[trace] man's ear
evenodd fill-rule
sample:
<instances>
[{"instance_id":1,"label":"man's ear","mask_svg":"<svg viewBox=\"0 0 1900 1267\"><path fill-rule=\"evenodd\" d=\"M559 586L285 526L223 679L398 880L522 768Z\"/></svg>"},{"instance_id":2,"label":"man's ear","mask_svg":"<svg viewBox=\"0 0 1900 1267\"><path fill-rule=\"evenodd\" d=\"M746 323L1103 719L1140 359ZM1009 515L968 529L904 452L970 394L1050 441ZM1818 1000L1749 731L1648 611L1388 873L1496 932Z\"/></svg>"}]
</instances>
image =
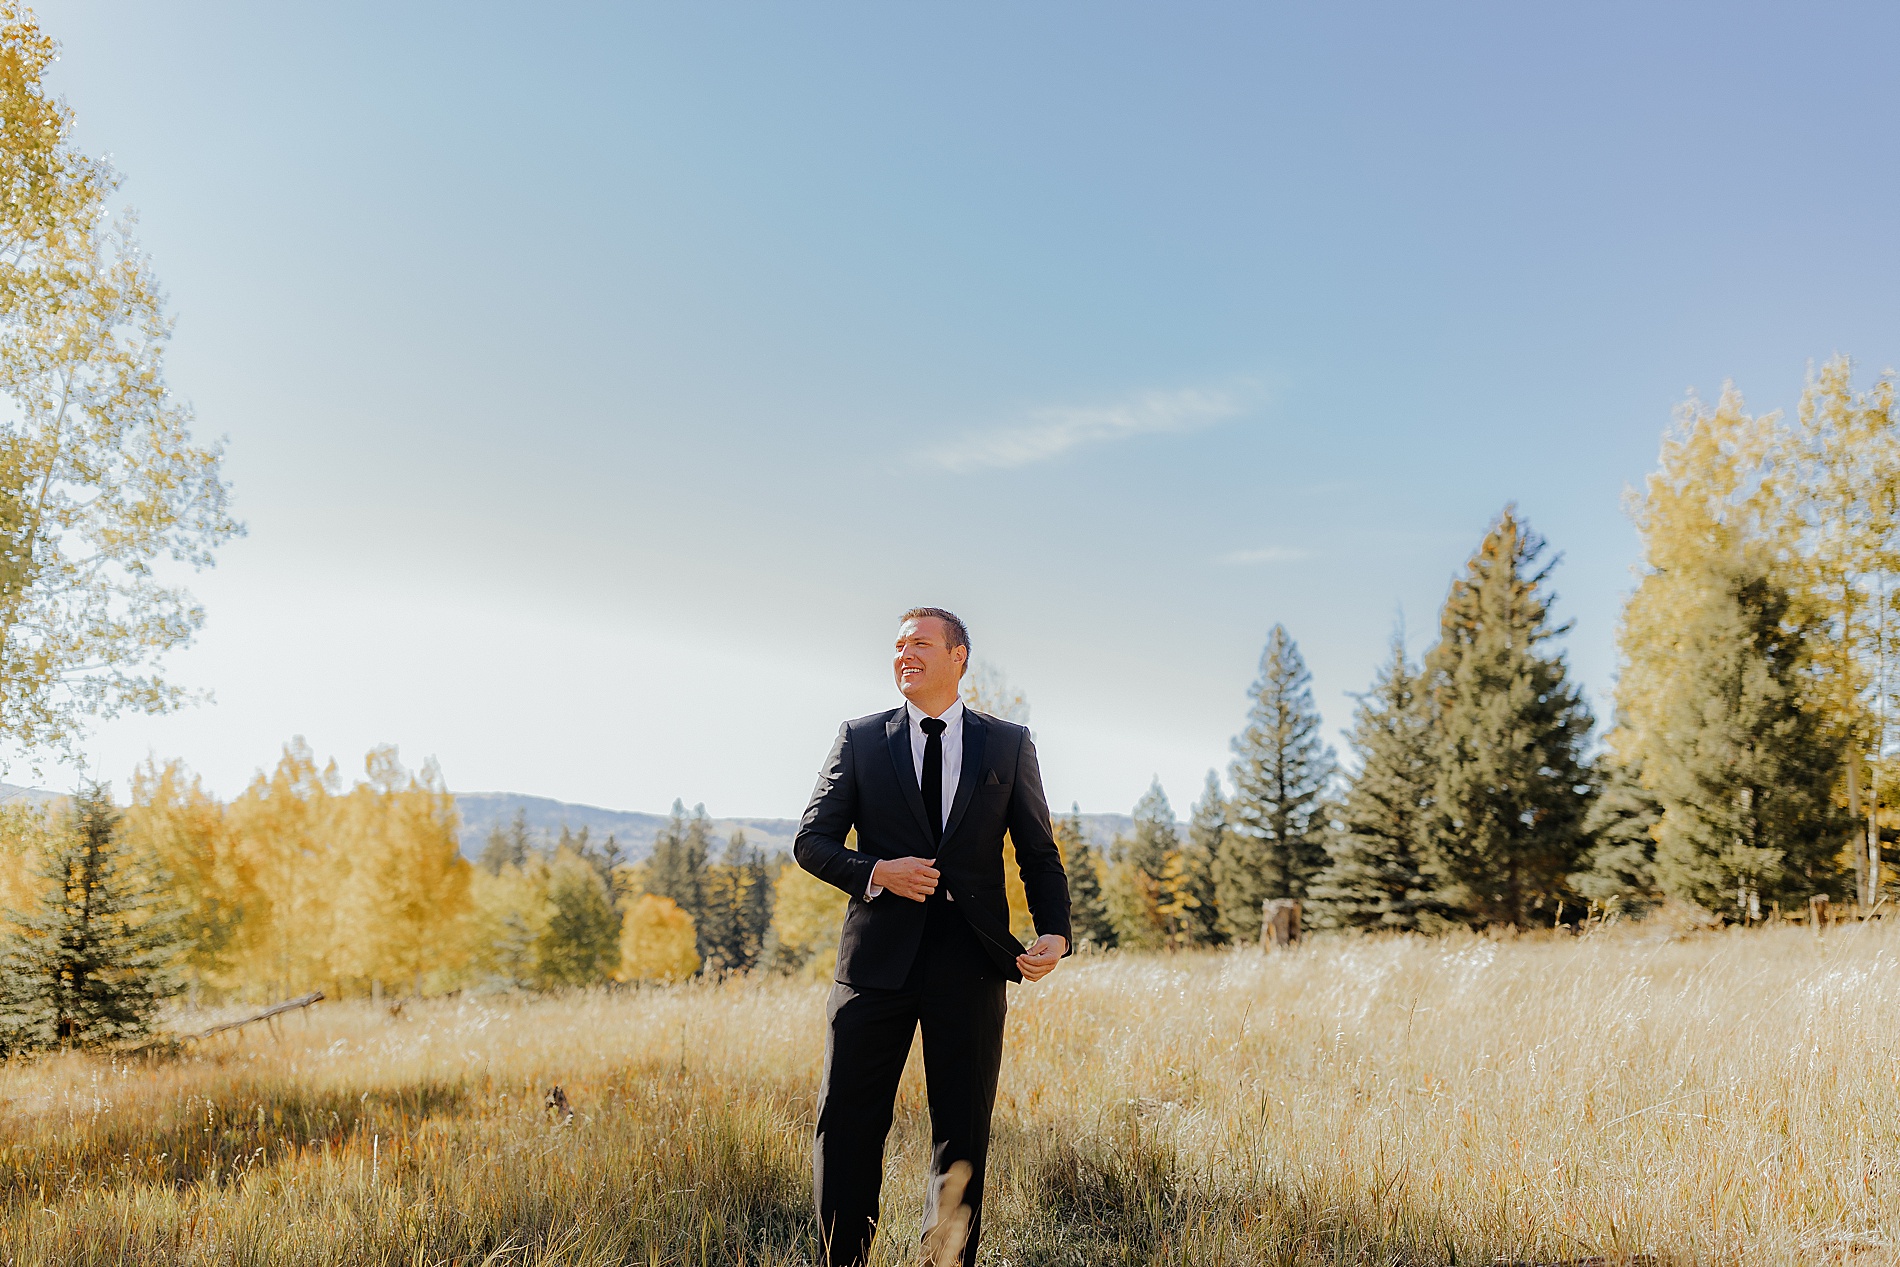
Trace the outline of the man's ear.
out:
<instances>
[{"instance_id":1,"label":"man's ear","mask_svg":"<svg viewBox=\"0 0 1900 1267\"><path fill-rule=\"evenodd\" d=\"M952 649L953 657L957 658L959 669L959 679L966 672L968 667L969 651L967 647L960 646Z\"/></svg>"}]
</instances>

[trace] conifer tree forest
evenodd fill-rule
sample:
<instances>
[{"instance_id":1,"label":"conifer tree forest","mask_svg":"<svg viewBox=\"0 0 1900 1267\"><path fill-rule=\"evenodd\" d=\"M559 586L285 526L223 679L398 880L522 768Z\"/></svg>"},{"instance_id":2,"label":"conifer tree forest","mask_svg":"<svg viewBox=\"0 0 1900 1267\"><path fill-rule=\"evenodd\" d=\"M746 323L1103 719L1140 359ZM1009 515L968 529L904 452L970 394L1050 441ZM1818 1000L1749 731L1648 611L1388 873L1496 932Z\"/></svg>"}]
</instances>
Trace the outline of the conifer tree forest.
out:
<instances>
[{"instance_id":1,"label":"conifer tree forest","mask_svg":"<svg viewBox=\"0 0 1900 1267\"><path fill-rule=\"evenodd\" d=\"M147 763L132 779L129 806L115 807L107 789L94 787L44 808L17 801L0 811L0 1051L119 1042L136 1036L169 997L277 999L321 989L327 996L431 994L466 988L547 991L801 965L812 954L778 953L774 915L785 864L732 834L715 854L707 812L676 804L648 859L634 863L618 840L580 831L534 832L520 815L490 830L473 865L462 857L455 806L434 766L407 771L391 748L373 751L352 786L298 742L286 746L277 767L228 804L213 798L177 764ZM824 914L834 924L842 905L826 904Z\"/></svg>"},{"instance_id":2,"label":"conifer tree forest","mask_svg":"<svg viewBox=\"0 0 1900 1267\"><path fill-rule=\"evenodd\" d=\"M1287 625L1271 623L1243 700L1238 684L1230 763L1209 772L1182 820L1157 777L1133 805L1128 831L1093 839L1077 807L1051 824L1069 873L1075 937L1085 950L1163 951L1256 942L1267 901L1299 899L1308 930L1351 935L1547 928L1664 916L1706 926L1805 917L1827 905L1868 914L1895 894L1892 841L1900 822L1900 418L1891 371L1859 385L1847 356L1811 369L1793 415L1751 413L1737 390L1683 405L1663 434L1657 467L1626 497L1642 553L1618 626L1619 668L1609 717L1596 718L1566 664L1555 583L1561 558L1516 504L1502 507L1449 577L1427 647L1396 635L1359 696L1340 751L1329 739L1301 648ZM131 775L124 805L96 782L55 802L0 805L0 1054L140 1041L168 1001L594 988L751 972L829 974L846 896L677 800L646 856L585 829L535 832L520 815L491 829L468 861L455 801L434 763L407 769L393 747L372 750L352 780L296 739L240 795L221 801L180 763L150 759ZM243 527L230 513L221 444L194 440L190 412L165 384L170 320L132 218L108 215L120 177L74 144L71 113L41 83L56 49L23 9L0 8L0 404L0 732L16 749L72 755L94 717L172 711L191 700L161 662L192 639L205 613L154 564L202 569ZM975 663L963 683L970 707L1026 724L1030 704L992 665ZM1005 860L1013 929L1032 933L1020 881Z\"/></svg>"},{"instance_id":3,"label":"conifer tree forest","mask_svg":"<svg viewBox=\"0 0 1900 1267\"><path fill-rule=\"evenodd\" d=\"M1891 894L1891 843L1900 797L1900 431L1890 376L1857 390L1844 357L1813 372L1794 418L1750 414L1737 393L1684 407L1663 437L1660 464L1628 501L1644 553L1619 625L1620 670L1612 715L1600 729L1565 663L1554 581L1559 558L1516 506L1504 506L1451 577L1430 645L1416 652L1397 634L1357 702L1340 753L1328 742L1301 647L1283 624L1269 628L1223 772L1211 770L1182 819L1158 779L1136 801L1127 832L1093 839L1077 807L1052 823L1070 875L1074 932L1083 949L1167 950L1255 941L1264 901L1299 898L1307 930L1352 934L1543 928L1671 914L1703 925L1804 917L1813 898L1865 913ZM219 801L177 762L149 761L133 774L124 806L98 785L48 806L0 806L0 1051L136 1041L168 999L436 993L460 989L561 990L747 972L829 973L846 896L677 801L644 858L610 835L534 832L520 815L491 829L466 862L454 801L433 764L410 771L390 747L371 752L353 781L296 741L237 798ZM969 706L1026 723L1028 699L982 664L965 679ZM1011 875L1012 925L1028 933L1027 908Z\"/></svg>"},{"instance_id":4,"label":"conifer tree forest","mask_svg":"<svg viewBox=\"0 0 1900 1267\"><path fill-rule=\"evenodd\" d=\"M1664 435L1659 467L1628 500L1644 549L1637 584L1621 617L1614 714L1600 731L1558 645L1568 626L1553 613L1556 556L1515 506L1505 506L1450 584L1432 645L1415 660L1399 636L1354 710L1343 771L1325 741L1300 648L1282 625L1270 629L1225 782L1212 770L1183 842L1147 819L1165 794L1156 785L1141 800L1132 837L1083 856L1078 936L1102 945L1214 944L1257 936L1263 900L1302 898L1307 928L1363 932L1545 927L1673 912L1697 924L1803 917L1813 897L1867 912L1892 893L1891 842L1900 805L1900 422L1891 374L1856 390L1851 361L1839 356L1811 372L1794 419L1750 413L1733 389L1712 406L1691 400Z\"/></svg>"},{"instance_id":5,"label":"conifer tree forest","mask_svg":"<svg viewBox=\"0 0 1900 1267\"><path fill-rule=\"evenodd\" d=\"M54 842L41 858L35 874L42 886L27 911L10 913L17 931L0 962L0 1052L101 1045L142 1037L148 1032L160 1005L178 988L175 966L182 940L175 910L166 900L162 876L140 871L115 829L119 818L107 789L96 785L82 789L72 800Z\"/></svg>"}]
</instances>

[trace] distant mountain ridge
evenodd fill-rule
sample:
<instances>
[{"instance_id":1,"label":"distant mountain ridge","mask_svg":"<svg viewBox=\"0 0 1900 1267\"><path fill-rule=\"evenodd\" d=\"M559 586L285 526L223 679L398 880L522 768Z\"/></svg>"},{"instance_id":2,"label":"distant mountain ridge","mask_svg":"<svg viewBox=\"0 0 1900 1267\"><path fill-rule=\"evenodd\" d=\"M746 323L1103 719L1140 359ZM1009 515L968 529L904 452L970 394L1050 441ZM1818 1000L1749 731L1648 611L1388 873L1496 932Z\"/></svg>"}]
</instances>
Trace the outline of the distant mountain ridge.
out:
<instances>
[{"instance_id":1,"label":"distant mountain ridge","mask_svg":"<svg viewBox=\"0 0 1900 1267\"><path fill-rule=\"evenodd\" d=\"M593 839L613 835L632 861L649 857L658 833L667 821L668 814L618 810L517 793L481 792L453 794L461 822L459 844L462 855L476 860L493 828L508 825L520 811L530 832L545 843L558 839L563 828L576 833L585 828ZM798 820L787 818L712 818L716 851L721 850L733 831L742 829L749 844L771 853L790 854ZM1084 834L1094 847L1105 847L1117 836L1132 832L1134 822L1128 814L1080 814ZM45 789L0 783L0 806L22 801L44 806L68 794ZM1186 824L1178 824L1184 838Z\"/></svg>"},{"instance_id":2,"label":"distant mountain ridge","mask_svg":"<svg viewBox=\"0 0 1900 1267\"><path fill-rule=\"evenodd\" d=\"M669 815L605 808L516 793L483 792L453 794L461 820L460 847L465 858L478 858L485 842L496 826L506 827L519 811L528 829L543 841L557 839L564 827L573 833L585 828L591 837L603 839L611 833L633 861L647 858ZM786 818L712 818L716 846L722 846L734 830L744 830L747 842L770 853L790 853L798 820ZM1127 814L1082 814L1083 831L1093 846L1105 846L1117 835L1132 831L1133 819ZM0 800L6 799L6 785L0 785Z\"/></svg>"},{"instance_id":3,"label":"distant mountain ridge","mask_svg":"<svg viewBox=\"0 0 1900 1267\"><path fill-rule=\"evenodd\" d=\"M454 797L461 820L460 848L465 857L477 858L488 836L497 826L506 827L520 812L529 831L545 840L557 839L564 828L576 833L585 828L592 837L603 839L612 834L633 861L650 855L657 835L668 819L668 814L616 810L522 794L498 793L457 793ZM714 818L712 822L716 843L723 844L734 830L744 830L748 844L764 848L767 853L790 851L797 824L789 819Z\"/></svg>"},{"instance_id":4,"label":"distant mountain ridge","mask_svg":"<svg viewBox=\"0 0 1900 1267\"><path fill-rule=\"evenodd\" d=\"M40 806L64 798L67 794L39 788L0 783L0 806L23 800Z\"/></svg>"}]
</instances>

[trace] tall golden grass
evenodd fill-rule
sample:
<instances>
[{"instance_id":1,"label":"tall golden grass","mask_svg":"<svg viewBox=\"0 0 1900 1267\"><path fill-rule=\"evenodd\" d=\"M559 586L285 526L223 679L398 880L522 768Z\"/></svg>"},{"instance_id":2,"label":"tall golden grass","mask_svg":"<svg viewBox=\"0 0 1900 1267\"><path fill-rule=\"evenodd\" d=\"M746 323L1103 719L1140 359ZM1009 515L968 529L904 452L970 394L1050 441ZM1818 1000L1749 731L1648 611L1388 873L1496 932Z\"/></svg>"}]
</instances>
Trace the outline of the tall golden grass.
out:
<instances>
[{"instance_id":1,"label":"tall golden grass","mask_svg":"<svg viewBox=\"0 0 1900 1267\"><path fill-rule=\"evenodd\" d=\"M1871 924L1816 939L1804 930L1756 931L1673 940L1628 929L1561 941L1341 941L1268 957L1254 951L1073 959L1043 984L1013 989L983 1254L997 1264L1554 1262L1651 1254L1664 1263L1886 1261L1900 1237L1900 933ZM177 1059L56 1057L0 1069L5 1131L0 1249L12 1263L363 1264L793 1264L814 1260L806 1150L821 1053L823 984L764 978L551 999L463 999L411 1004L395 1018L366 1004L334 1005ZM881 1262L913 1260L928 1127L920 1080L912 1067L893 1134ZM577 1111L564 1126L542 1104L558 1082Z\"/></svg>"}]
</instances>

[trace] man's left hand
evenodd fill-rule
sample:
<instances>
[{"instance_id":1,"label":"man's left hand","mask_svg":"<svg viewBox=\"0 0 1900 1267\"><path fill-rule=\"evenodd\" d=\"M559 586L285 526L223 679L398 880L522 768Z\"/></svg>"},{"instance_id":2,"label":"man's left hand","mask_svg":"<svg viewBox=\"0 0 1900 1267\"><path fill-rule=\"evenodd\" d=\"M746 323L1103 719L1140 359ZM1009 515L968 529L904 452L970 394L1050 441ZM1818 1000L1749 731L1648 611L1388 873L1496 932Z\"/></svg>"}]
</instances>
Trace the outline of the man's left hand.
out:
<instances>
[{"instance_id":1,"label":"man's left hand","mask_svg":"<svg viewBox=\"0 0 1900 1267\"><path fill-rule=\"evenodd\" d=\"M1055 968L1067 950L1067 941L1057 934L1043 934L1025 953L1018 956L1016 963L1026 981L1038 981Z\"/></svg>"}]
</instances>

